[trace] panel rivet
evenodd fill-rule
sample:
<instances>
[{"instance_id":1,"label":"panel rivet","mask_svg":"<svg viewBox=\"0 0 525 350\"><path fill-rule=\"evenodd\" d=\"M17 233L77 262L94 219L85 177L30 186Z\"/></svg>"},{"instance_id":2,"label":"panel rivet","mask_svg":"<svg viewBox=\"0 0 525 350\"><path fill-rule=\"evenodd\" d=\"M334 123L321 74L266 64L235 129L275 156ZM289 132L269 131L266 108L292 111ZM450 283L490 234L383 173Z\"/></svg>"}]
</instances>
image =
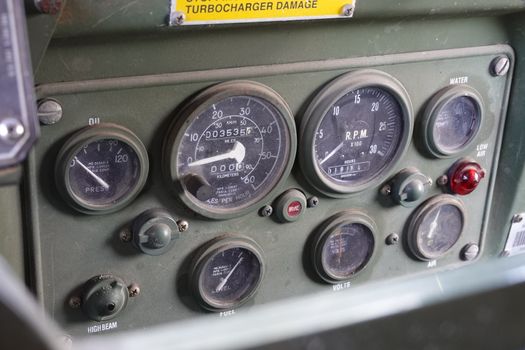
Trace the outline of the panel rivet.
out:
<instances>
[{"instance_id":1,"label":"panel rivet","mask_svg":"<svg viewBox=\"0 0 525 350\"><path fill-rule=\"evenodd\" d=\"M20 121L14 118L6 118L0 122L0 139L3 139L5 141L11 142L19 140L25 133L25 129L23 125L22 125Z\"/></svg>"},{"instance_id":2,"label":"panel rivet","mask_svg":"<svg viewBox=\"0 0 525 350\"><path fill-rule=\"evenodd\" d=\"M394 245L398 243L399 242L399 238L398 234L393 233L388 236L387 236L386 240L386 244L389 245Z\"/></svg>"}]
</instances>

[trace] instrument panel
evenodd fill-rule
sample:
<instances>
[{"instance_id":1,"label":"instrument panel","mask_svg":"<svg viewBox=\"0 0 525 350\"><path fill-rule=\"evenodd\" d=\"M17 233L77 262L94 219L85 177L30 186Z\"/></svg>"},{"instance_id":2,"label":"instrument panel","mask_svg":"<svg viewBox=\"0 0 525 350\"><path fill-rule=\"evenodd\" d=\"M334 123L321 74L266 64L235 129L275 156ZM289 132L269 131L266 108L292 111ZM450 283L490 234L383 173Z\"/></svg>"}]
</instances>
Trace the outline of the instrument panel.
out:
<instances>
[{"instance_id":1,"label":"instrument panel","mask_svg":"<svg viewBox=\"0 0 525 350\"><path fill-rule=\"evenodd\" d=\"M329 62L282 64L283 75L257 75L258 69L240 78L226 75L219 81L190 80L135 88L52 94L64 110L64 120L42 127L43 138L30 163L34 179L42 190L33 197L37 226L34 233L41 253L43 301L59 323L73 335L97 333L103 329L131 329L213 312L219 317L230 316L256 305L302 294L337 291L376 280L460 267L476 259L484 244L486 211L489 206L511 77L491 74L491 62L503 55L513 59L512 50L506 45L375 57L368 66L356 66L352 58L336 65ZM112 101L111 108L99 101Z\"/></svg>"}]
</instances>

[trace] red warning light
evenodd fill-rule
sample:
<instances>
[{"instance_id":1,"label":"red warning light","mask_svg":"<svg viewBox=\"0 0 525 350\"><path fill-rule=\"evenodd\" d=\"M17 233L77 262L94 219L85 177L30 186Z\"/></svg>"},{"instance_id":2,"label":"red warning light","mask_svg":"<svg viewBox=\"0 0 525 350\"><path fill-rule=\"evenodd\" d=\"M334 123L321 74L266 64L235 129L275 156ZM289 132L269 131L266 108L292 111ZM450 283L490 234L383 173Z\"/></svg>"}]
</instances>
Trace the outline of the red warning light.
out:
<instances>
[{"instance_id":1,"label":"red warning light","mask_svg":"<svg viewBox=\"0 0 525 350\"><path fill-rule=\"evenodd\" d=\"M451 168L450 174L450 190L454 193L460 195L465 195L469 194L475 190L485 175L485 171L483 169L478 163L471 161L461 161Z\"/></svg>"}]
</instances>

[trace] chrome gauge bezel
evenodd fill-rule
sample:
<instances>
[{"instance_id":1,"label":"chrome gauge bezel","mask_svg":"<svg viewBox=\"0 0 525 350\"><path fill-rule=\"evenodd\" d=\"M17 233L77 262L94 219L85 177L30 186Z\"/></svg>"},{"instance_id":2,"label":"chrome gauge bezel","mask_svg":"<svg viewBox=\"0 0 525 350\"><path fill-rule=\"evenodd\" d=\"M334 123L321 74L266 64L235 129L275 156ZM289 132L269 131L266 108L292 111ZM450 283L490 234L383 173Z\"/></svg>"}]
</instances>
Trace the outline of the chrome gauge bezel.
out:
<instances>
[{"instance_id":1,"label":"chrome gauge bezel","mask_svg":"<svg viewBox=\"0 0 525 350\"><path fill-rule=\"evenodd\" d=\"M407 239L408 247L413 255L418 259L424 261L430 261L439 259L451 253L457 245L465 231L466 223L466 211L462 201L454 196L447 194L443 194L432 197L418 207L411 217L407 230ZM451 205L457 208L462 216L462 222L461 229L456 241L454 243L448 250L440 254L430 254L421 247L418 241L418 236L419 228L426 216L438 206Z\"/></svg>"},{"instance_id":2,"label":"chrome gauge bezel","mask_svg":"<svg viewBox=\"0 0 525 350\"><path fill-rule=\"evenodd\" d=\"M237 308L249 301L257 292L264 277L266 268L263 251L259 244L252 239L244 236L239 236L231 234L225 234L214 239L207 243L197 251L193 259L189 273L190 279L190 286L192 293L200 306L207 310L215 312L223 310L229 310ZM249 251L259 260L259 274L256 282L248 293L238 300L227 302L218 302L214 300L207 295L207 291L203 288L203 274L208 263L218 254L222 252L234 248L241 248Z\"/></svg>"},{"instance_id":3,"label":"chrome gauge bezel","mask_svg":"<svg viewBox=\"0 0 525 350\"><path fill-rule=\"evenodd\" d=\"M308 107L301 122L299 137L302 152L299 152L299 162L305 176L309 183L320 192L328 196L336 198L344 198L377 185L384 181L391 173L408 148L412 136L413 124L413 110L411 101L408 93L402 84L392 76L382 71L367 69L347 73L328 83L314 98ZM371 178L361 183L350 185L337 184L328 178L319 166L314 149L316 133L325 116L334 104L347 94L355 90L368 87L372 87L385 90L395 98L401 109L403 121L402 133L398 147L390 161L377 173Z\"/></svg>"},{"instance_id":4,"label":"chrome gauge bezel","mask_svg":"<svg viewBox=\"0 0 525 350\"><path fill-rule=\"evenodd\" d=\"M82 213L95 215L111 213L120 210L132 202L138 195L146 183L149 171L149 161L147 151L141 140L130 130L119 125L110 123L104 123L86 127L73 134L65 143L62 147L57 156L55 166L55 182L59 192L67 203L73 208ZM100 205L94 205L76 195L72 189L69 174L69 165L73 158L86 145L105 139L113 139L125 143L135 151L138 159L140 168L137 181L132 188L129 189L126 195L120 198L117 202Z\"/></svg>"},{"instance_id":5,"label":"chrome gauge bezel","mask_svg":"<svg viewBox=\"0 0 525 350\"><path fill-rule=\"evenodd\" d=\"M439 91L431 98L426 107L423 116L421 126L421 135L423 135L423 142L428 152L433 156L439 158L449 158L461 153L471 147L479 134L484 118L484 106L482 96L477 90L470 86L466 85L454 85L443 88ZM443 148L436 142L433 132L436 120L442 108L449 102L458 97L469 97L475 102L478 113L479 120L474 131L468 141L461 146L453 150L448 150Z\"/></svg>"},{"instance_id":6,"label":"chrome gauge bezel","mask_svg":"<svg viewBox=\"0 0 525 350\"><path fill-rule=\"evenodd\" d=\"M358 210L345 210L334 215L326 220L316 231L313 238L310 254L314 269L318 276L324 281L331 284L335 284L355 278L367 268L375 258L377 247L377 241L378 229L373 219L368 215L362 211ZM345 277L339 276L331 272L329 268L323 263L323 249L327 241L337 228L350 224L361 224L369 229L372 235L373 241L372 252L366 261L354 272L349 276Z\"/></svg>"},{"instance_id":7,"label":"chrome gauge bezel","mask_svg":"<svg viewBox=\"0 0 525 350\"><path fill-rule=\"evenodd\" d=\"M260 207L262 203L267 202L278 194L283 183L287 178L292 168L297 148L297 138L294 117L286 101L276 92L269 87L257 82L240 80L221 83L208 88L199 94L183 107L177 117L173 120L163 144L163 172L165 180L174 191L177 197L189 208L196 213L211 219L227 219L242 216ZM284 161L280 173L272 174L272 182L267 184L269 190L262 193L249 202L235 208L216 208L206 205L187 192L180 178L178 170L178 151L186 130L199 115L215 104L228 98L238 96L246 96L259 98L272 105L279 114L285 127L285 135L289 141L289 146L283 155Z\"/></svg>"}]
</instances>

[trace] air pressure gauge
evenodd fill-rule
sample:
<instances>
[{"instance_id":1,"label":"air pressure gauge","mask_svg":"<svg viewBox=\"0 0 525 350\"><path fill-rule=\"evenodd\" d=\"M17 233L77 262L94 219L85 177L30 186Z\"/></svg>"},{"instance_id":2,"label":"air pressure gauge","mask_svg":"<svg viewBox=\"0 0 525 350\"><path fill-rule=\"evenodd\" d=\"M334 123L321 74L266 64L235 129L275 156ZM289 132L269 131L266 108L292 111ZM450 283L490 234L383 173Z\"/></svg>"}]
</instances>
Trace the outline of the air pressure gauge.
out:
<instances>
[{"instance_id":1,"label":"air pressure gauge","mask_svg":"<svg viewBox=\"0 0 525 350\"><path fill-rule=\"evenodd\" d=\"M444 88L434 96L428 104L424 114L422 126L425 144L431 154L437 157L443 158L455 155L466 149L474 140L479 132L483 115L483 105L481 96L476 90L466 85L458 85Z\"/></svg>"},{"instance_id":2,"label":"air pressure gauge","mask_svg":"<svg viewBox=\"0 0 525 350\"><path fill-rule=\"evenodd\" d=\"M409 142L412 129L412 109L408 93L398 81L388 74L373 70L363 70L346 74L329 83L314 99L307 110L301 124L300 135L301 146L300 162L306 176L310 183L321 192L334 197L340 197L358 192L376 184L385 179L404 152Z\"/></svg>"},{"instance_id":3,"label":"air pressure gauge","mask_svg":"<svg viewBox=\"0 0 525 350\"><path fill-rule=\"evenodd\" d=\"M147 153L143 144L129 129L113 124L101 124L82 129L71 137L64 145L58 155L55 170L55 175L57 186L65 200L74 208L84 213L95 214L107 213L120 209L131 202L138 194L146 182L149 166Z\"/></svg>"},{"instance_id":4,"label":"air pressure gauge","mask_svg":"<svg viewBox=\"0 0 525 350\"><path fill-rule=\"evenodd\" d=\"M239 216L256 208L264 201L277 191L279 184L285 180L291 169L296 149L296 134L294 121L290 110L286 103L276 92L261 84L247 81L234 81L213 86L197 96L186 106L171 126L164 144L164 172L167 180L181 200L192 210L208 218L223 219Z\"/></svg>"}]
</instances>

